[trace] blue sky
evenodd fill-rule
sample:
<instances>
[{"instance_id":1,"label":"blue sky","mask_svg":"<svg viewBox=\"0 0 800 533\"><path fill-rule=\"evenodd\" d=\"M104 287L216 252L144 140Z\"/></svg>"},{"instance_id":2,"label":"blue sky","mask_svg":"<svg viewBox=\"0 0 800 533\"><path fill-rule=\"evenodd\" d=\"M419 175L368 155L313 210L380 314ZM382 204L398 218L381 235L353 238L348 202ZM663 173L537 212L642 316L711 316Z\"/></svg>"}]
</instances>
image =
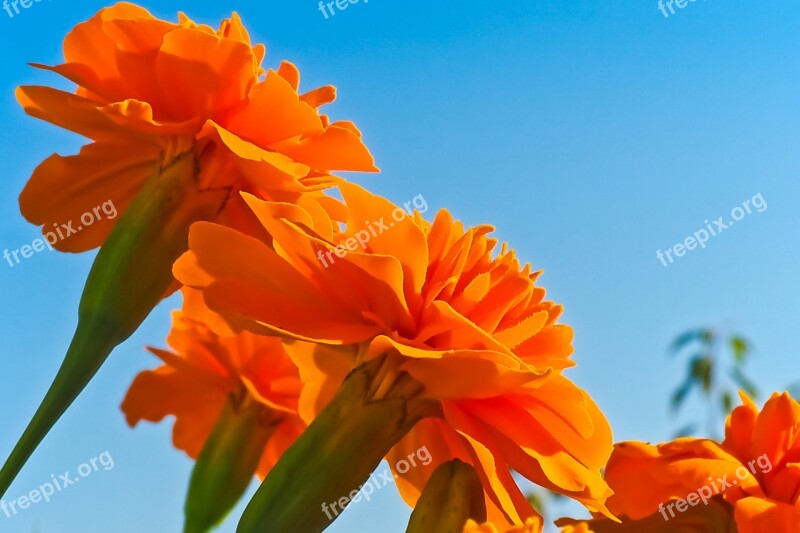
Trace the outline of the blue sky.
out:
<instances>
[{"instance_id":1,"label":"blue sky","mask_svg":"<svg viewBox=\"0 0 800 533\"><path fill-rule=\"evenodd\" d=\"M747 369L764 391L779 390L800 379L800 338L796 335L800 294L795 272L800 254L797 215L800 192L800 70L798 66L800 3L789 1L698 0L665 19L655 0L494 2L426 0L370 0L325 19L314 0L218 2L144 1L153 14L174 20L179 9L212 26L237 9L257 41L267 43L270 67L287 58L300 66L304 89L333 82L341 99L327 110L333 117L356 121L384 173L353 179L400 203L422 193L432 208L447 207L468 224L492 223L523 259L546 271L540 281L553 299L565 305L564 321L575 327L576 366L568 375L591 393L613 424L616 439L667 440L677 427L667 412L668 396L682 378L683 366L665 357L665 348L679 332L694 326L723 326L744 332L758 348ZM116 465L9 519L0 513L0 529L14 533L179 531L191 462L171 447L169 423L128 428L118 407L135 373L157 363L141 347L163 343L174 298L157 309L138 333L121 348L44 443L6 497L14 498L108 450ZM0 263L2 366L0 377L0 455L6 456L51 381L75 327L77 303L92 257L43 252L13 268ZM59 63L64 34L105 4L98 1L43 0L12 18L0 10L0 118L4 126L0 154L5 177L0 182L0 248L15 249L36 239L39 231L20 217L16 198L36 164L53 152L75 153L82 140L23 115L12 96L16 84L55 83L55 78L26 67L27 62ZM372 502L355 505L329 531L403 531L409 512L388 486ZM768 205L666 268L655 256L760 192ZM237 515L219 530L233 533Z\"/></svg>"}]
</instances>

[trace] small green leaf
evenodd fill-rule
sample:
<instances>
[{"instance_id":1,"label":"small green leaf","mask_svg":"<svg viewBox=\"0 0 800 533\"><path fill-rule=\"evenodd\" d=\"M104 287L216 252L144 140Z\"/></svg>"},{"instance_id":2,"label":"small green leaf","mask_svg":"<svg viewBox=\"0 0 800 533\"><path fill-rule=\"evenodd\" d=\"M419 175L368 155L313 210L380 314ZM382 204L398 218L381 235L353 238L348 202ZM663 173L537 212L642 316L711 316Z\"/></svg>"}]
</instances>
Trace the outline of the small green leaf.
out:
<instances>
[{"instance_id":1,"label":"small green leaf","mask_svg":"<svg viewBox=\"0 0 800 533\"><path fill-rule=\"evenodd\" d=\"M735 336L730 339L730 347L734 357L734 361L738 364L744 362L744 361L749 353L750 349L749 343L745 339L741 337Z\"/></svg>"},{"instance_id":2,"label":"small green leaf","mask_svg":"<svg viewBox=\"0 0 800 533\"><path fill-rule=\"evenodd\" d=\"M546 515L546 507L545 498L538 492L531 492L526 494L526 500L538 513L542 515Z\"/></svg>"},{"instance_id":3,"label":"small green leaf","mask_svg":"<svg viewBox=\"0 0 800 533\"><path fill-rule=\"evenodd\" d=\"M691 391L696 382L690 377L674 392L670 402L670 407L673 412L677 411L683 403L688 395Z\"/></svg>"},{"instance_id":4,"label":"small green leaf","mask_svg":"<svg viewBox=\"0 0 800 533\"><path fill-rule=\"evenodd\" d=\"M696 381L701 384L703 391L707 393L712 389L713 369L713 360L711 354L701 355L696 356L690 360L690 376Z\"/></svg>"},{"instance_id":5,"label":"small green leaf","mask_svg":"<svg viewBox=\"0 0 800 533\"><path fill-rule=\"evenodd\" d=\"M702 330L691 330L682 334L673 341L668 351L672 355L676 355L683 349L688 346L693 342L704 342L706 331Z\"/></svg>"},{"instance_id":6,"label":"small green leaf","mask_svg":"<svg viewBox=\"0 0 800 533\"><path fill-rule=\"evenodd\" d=\"M721 400L722 408L725 414L730 413L733 407L733 397L729 390L724 390L721 395Z\"/></svg>"}]
</instances>

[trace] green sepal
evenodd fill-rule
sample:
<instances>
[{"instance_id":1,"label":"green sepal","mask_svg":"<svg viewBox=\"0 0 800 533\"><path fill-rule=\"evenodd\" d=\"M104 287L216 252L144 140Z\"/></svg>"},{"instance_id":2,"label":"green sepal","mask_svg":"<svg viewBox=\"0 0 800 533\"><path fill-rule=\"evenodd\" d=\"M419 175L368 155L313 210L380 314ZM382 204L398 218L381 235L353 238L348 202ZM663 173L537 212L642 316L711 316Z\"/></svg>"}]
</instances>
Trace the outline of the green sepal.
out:
<instances>
[{"instance_id":1,"label":"green sepal","mask_svg":"<svg viewBox=\"0 0 800 533\"><path fill-rule=\"evenodd\" d=\"M411 516L406 533L461 533L466 523L470 518L480 524L486 521L487 514L484 493L481 480L472 466L456 459L442 464L433 472L422 493Z\"/></svg>"},{"instance_id":2,"label":"green sepal","mask_svg":"<svg viewBox=\"0 0 800 533\"><path fill-rule=\"evenodd\" d=\"M272 409L257 402L247 395L244 399L230 395L211 434L205 443L193 469L185 507L185 533L204 533L210 531L224 520L240 499L255 475L265 448L280 421Z\"/></svg>"},{"instance_id":3,"label":"green sepal","mask_svg":"<svg viewBox=\"0 0 800 533\"><path fill-rule=\"evenodd\" d=\"M292 532L315 533L323 531L336 518L325 513L326 506L345 498L351 499L377 467L383 458L434 406L425 401L415 400L410 401L401 393L394 395L393 390L403 391L403 387L390 388L389 393L379 399L374 398L375 381L382 369L383 360L374 360L355 369L345 380L333 400L325 407L293 445L288 449L268 475L247 507L238 526L237 533Z\"/></svg>"}]
</instances>

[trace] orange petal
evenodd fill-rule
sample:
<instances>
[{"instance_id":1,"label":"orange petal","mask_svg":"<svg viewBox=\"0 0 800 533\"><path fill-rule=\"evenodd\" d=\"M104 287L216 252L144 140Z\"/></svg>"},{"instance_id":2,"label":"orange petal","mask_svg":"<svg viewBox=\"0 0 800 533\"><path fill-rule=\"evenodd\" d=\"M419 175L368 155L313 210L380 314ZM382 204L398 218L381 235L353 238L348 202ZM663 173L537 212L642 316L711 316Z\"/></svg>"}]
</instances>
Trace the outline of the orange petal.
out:
<instances>
[{"instance_id":1,"label":"orange petal","mask_svg":"<svg viewBox=\"0 0 800 533\"><path fill-rule=\"evenodd\" d=\"M329 403L339 389L342 382L353 367L355 359L354 349L350 347L340 347L328 346L291 340L284 342L286 352L299 370L303 385L299 400L298 411L301 417L306 423L310 423L325 406Z\"/></svg>"},{"instance_id":2,"label":"orange petal","mask_svg":"<svg viewBox=\"0 0 800 533\"><path fill-rule=\"evenodd\" d=\"M254 86L249 94L249 100L246 106L239 110L223 123L227 129L263 148L267 148L274 143L299 136L316 136L323 133L322 123L316 110L301 100L292 85L277 72L269 70L265 80ZM275 150L312 167L314 166L280 149Z\"/></svg>"},{"instance_id":3,"label":"orange petal","mask_svg":"<svg viewBox=\"0 0 800 533\"><path fill-rule=\"evenodd\" d=\"M283 78L287 81L292 89L296 92L298 91L300 82L300 73L298 68L292 63L288 61L282 61L277 72Z\"/></svg>"},{"instance_id":4,"label":"orange petal","mask_svg":"<svg viewBox=\"0 0 800 533\"><path fill-rule=\"evenodd\" d=\"M282 191L303 192L309 190L301 183L300 179L308 174L309 167L296 162L281 154L265 150L239 137L215 123L210 121L204 126L203 135L213 137L227 148L234 156L233 161L245 177L255 186L265 191Z\"/></svg>"},{"instance_id":5,"label":"orange petal","mask_svg":"<svg viewBox=\"0 0 800 533\"><path fill-rule=\"evenodd\" d=\"M121 406L129 425L134 426L141 420L158 422L170 415L177 415L173 433L173 441L176 447L185 451L193 458L197 457L202 447L215 424L229 391L199 388L195 380L188 376L167 367L163 367L157 370L142 372L135 379Z\"/></svg>"},{"instance_id":6,"label":"orange petal","mask_svg":"<svg viewBox=\"0 0 800 533\"><path fill-rule=\"evenodd\" d=\"M47 87L35 86L19 86L16 91L17 100L28 114L97 141L120 142L125 139L159 142L153 135L193 135L199 128L199 124L196 120L179 123L159 123L154 120L152 110L149 104L133 100L128 100L101 107L92 100Z\"/></svg>"},{"instance_id":7,"label":"orange petal","mask_svg":"<svg viewBox=\"0 0 800 533\"><path fill-rule=\"evenodd\" d=\"M739 500L735 507L734 514L737 527L739 533L800 533L800 506L754 497Z\"/></svg>"},{"instance_id":8,"label":"orange petal","mask_svg":"<svg viewBox=\"0 0 800 533\"><path fill-rule=\"evenodd\" d=\"M725 483L735 485L727 488L726 497L741 494L741 489L756 495L761 492L757 481L749 474L743 479L737 479L737 469L743 468L740 462L711 440L685 438L657 446L633 442L627 442L616 445L606 471L606 478L616 493L608 503L614 512L635 519L643 518L655 512L660 504L665 504L672 500L683 499L705 486L713 496L721 492ZM640 479L634 483L632 475L636 472ZM642 472L647 481L642 482L641 477Z\"/></svg>"},{"instance_id":9,"label":"orange petal","mask_svg":"<svg viewBox=\"0 0 800 533\"><path fill-rule=\"evenodd\" d=\"M310 281L292 268L272 250L258 240L240 234L233 230L209 223L197 223L192 226L189 239L191 251L175 264L174 273L184 284L202 283L210 278L215 280L205 291L205 301L214 311L246 319L242 326L252 327L260 325L267 326L274 331L290 333L304 340L309 338L323 341L347 343L356 342L375 334L377 328L357 315L348 315L343 309L321 298Z\"/></svg>"},{"instance_id":10,"label":"orange petal","mask_svg":"<svg viewBox=\"0 0 800 533\"><path fill-rule=\"evenodd\" d=\"M272 144L270 148L283 153L317 170L330 170L376 172L380 170L374 165L374 159L359 137L353 133L350 129L332 124L326 130L323 134L303 139L297 138Z\"/></svg>"},{"instance_id":11,"label":"orange petal","mask_svg":"<svg viewBox=\"0 0 800 533\"><path fill-rule=\"evenodd\" d=\"M106 23L116 19L135 21L151 21L155 20L150 13L143 8L127 3L117 3L116 5L101 10L87 21L77 25L67 36L64 41L64 54L66 63L82 65L93 74L88 78L81 77L77 79L67 76L74 81L86 87L110 101L116 101L132 97L129 81L121 75L117 62L117 43L105 31Z\"/></svg>"},{"instance_id":12,"label":"orange petal","mask_svg":"<svg viewBox=\"0 0 800 533\"><path fill-rule=\"evenodd\" d=\"M43 232L54 247L62 251L79 252L95 248L103 243L119 217L125 210L148 176L157 171L160 154L156 147L144 145L125 144L93 143L82 148L79 155L66 157L54 155L45 160L35 171L19 197L22 214L32 223L43 226ZM62 226L69 226L75 233Z\"/></svg>"},{"instance_id":13,"label":"orange petal","mask_svg":"<svg viewBox=\"0 0 800 533\"><path fill-rule=\"evenodd\" d=\"M339 187L349 211L347 222L348 234L354 235L358 232L364 232L367 249L374 254L392 256L401 260L406 284L405 291L408 295L420 294L425 280L428 264L427 243L424 232L404 210L381 197L373 194L354 184L344 183ZM392 217L395 212L402 212L404 217Z\"/></svg>"},{"instance_id":14,"label":"orange petal","mask_svg":"<svg viewBox=\"0 0 800 533\"><path fill-rule=\"evenodd\" d=\"M753 431L751 449L751 460L766 453L771 465L779 465L784 462L787 455L792 452L795 458L798 444L796 427L800 427L800 405L786 393L781 394L775 393L766 403L758 416ZM767 482L778 473L774 470L764 475Z\"/></svg>"},{"instance_id":15,"label":"orange petal","mask_svg":"<svg viewBox=\"0 0 800 533\"><path fill-rule=\"evenodd\" d=\"M299 98L312 107L317 108L335 101L336 97L336 88L330 84L313 90L306 93Z\"/></svg>"},{"instance_id":16,"label":"orange petal","mask_svg":"<svg viewBox=\"0 0 800 533\"><path fill-rule=\"evenodd\" d=\"M167 102L177 116L187 120L196 117L213 119L219 121L236 108L244 101L256 80L253 68L254 58L252 48L243 42L227 39L185 28L179 28L168 33L165 37L156 61L156 72L158 81Z\"/></svg>"}]
</instances>

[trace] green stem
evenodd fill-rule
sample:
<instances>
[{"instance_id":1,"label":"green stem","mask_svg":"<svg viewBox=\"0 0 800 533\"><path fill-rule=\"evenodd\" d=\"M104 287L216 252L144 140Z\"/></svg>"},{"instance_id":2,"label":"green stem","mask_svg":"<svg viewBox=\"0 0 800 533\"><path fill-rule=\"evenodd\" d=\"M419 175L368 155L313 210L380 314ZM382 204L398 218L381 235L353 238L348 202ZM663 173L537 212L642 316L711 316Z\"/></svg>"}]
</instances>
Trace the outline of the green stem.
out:
<instances>
[{"instance_id":1,"label":"green stem","mask_svg":"<svg viewBox=\"0 0 800 533\"><path fill-rule=\"evenodd\" d=\"M80 304L78 326L62 365L44 399L0 472L0 497L4 495L24 465L50 430L92 379L115 347L132 335L169 289L173 281L172 264L188 247L188 230L191 223L217 214L227 195L226 191L198 192L193 152L178 157L166 168L156 170L120 218L96 257L86 283Z\"/></svg>"},{"instance_id":2,"label":"green stem","mask_svg":"<svg viewBox=\"0 0 800 533\"><path fill-rule=\"evenodd\" d=\"M269 474L246 509L236 533L261 533L268 531L315 533L323 531L341 512L336 506L340 500L349 499L364 484L383 458L423 417L431 415L437 407L432 403L416 398L420 391L404 373L387 388L374 381L376 377L386 378L381 372L386 357L364 364L349 375L332 401L317 417L295 443L284 454ZM372 395L377 389L385 392L379 398Z\"/></svg>"}]
</instances>

